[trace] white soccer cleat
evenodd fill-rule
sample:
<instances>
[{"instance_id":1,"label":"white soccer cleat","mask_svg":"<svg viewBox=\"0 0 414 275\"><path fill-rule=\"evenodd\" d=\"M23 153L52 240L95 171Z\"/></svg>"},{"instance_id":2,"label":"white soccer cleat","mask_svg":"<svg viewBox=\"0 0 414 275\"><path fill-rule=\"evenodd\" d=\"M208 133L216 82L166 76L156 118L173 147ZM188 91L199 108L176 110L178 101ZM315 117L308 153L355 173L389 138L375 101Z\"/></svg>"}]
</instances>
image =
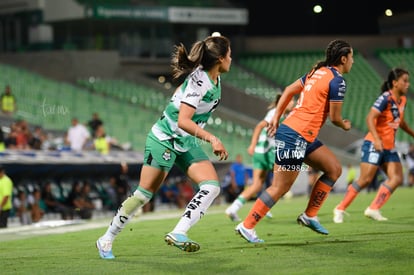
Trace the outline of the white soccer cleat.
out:
<instances>
[{"instance_id":1,"label":"white soccer cleat","mask_svg":"<svg viewBox=\"0 0 414 275\"><path fill-rule=\"evenodd\" d=\"M343 223L344 218L344 214L350 215L348 213L343 210L340 210L336 208L333 211L333 219L334 223Z\"/></svg>"},{"instance_id":2,"label":"white soccer cleat","mask_svg":"<svg viewBox=\"0 0 414 275\"><path fill-rule=\"evenodd\" d=\"M249 243L263 243L264 241L257 236L255 229L248 229L243 226L243 222L242 222L238 224L235 229L236 233L238 234Z\"/></svg>"},{"instance_id":3,"label":"white soccer cleat","mask_svg":"<svg viewBox=\"0 0 414 275\"><path fill-rule=\"evenodd\" d=\"M367 217L377 221L386 221L389 219L387 218L382 216L379 210L377 209L375 209L375 210L368 207L364 212L364 215Z\"/></svg>"},{"instance_id":4,"label":"white soccer cleat","mask_svg":"<svg viewBox=\"0 0 414 275\"><path fill-rule=\"evenodd\" d=\"M103 259L114 259L115 257L112 252L112 242L108 240L104 240L101 238L99 238L96 242L96 246L99 252L100 257Z\"/></svg>"}]
</instances>

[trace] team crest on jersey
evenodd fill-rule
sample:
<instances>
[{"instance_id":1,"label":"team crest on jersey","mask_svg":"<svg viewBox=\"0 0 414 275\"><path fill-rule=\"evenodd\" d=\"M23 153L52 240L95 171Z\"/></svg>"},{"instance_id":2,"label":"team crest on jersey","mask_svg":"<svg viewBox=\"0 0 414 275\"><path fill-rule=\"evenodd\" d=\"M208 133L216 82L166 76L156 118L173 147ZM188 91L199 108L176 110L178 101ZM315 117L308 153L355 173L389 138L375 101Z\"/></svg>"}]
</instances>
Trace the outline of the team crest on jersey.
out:
<instances>
[{"instance_id":1,"label":"team crest on jersey","mask_svg":"<svg viewBox=\"0 0 414 275\"><path fill-rule=\"evenodd\" d=\"M166 149L162 156L164 160L169 161L171 158L171 151L168 149Z\"/></svg>"}]
</instances>

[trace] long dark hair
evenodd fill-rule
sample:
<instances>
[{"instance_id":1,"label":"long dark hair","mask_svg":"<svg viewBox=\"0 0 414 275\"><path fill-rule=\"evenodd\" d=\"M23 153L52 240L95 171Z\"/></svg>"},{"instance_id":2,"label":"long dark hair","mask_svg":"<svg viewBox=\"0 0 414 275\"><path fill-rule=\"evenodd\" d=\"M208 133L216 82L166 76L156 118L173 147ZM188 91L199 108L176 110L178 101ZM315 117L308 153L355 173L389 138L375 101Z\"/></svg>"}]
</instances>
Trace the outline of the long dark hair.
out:
<instances>
[{"instance_id":1,"label":"long dark hair","mask_svg":"<svg viewBox=\"0 0 414 275\"><path fill-rule=\"evenodd\" d=\"M409 71L401 68L393 68L388 74L387 80L385 80L381 86L381 94L393 88L393 81L396 80L397 80L402 76L406 74L409 75Z\"/></svg>"},{"instance_id":2,"label":"long dark hair","mask_svg":"<svg viewBox=\"0 0 414 275\"><path fill-rule=\"evenodd\" d=\"M223 36L210 36L203 40L195 42L192 46L189 55L185 47L182 43L175 46L173 52L171 61L172 71L172 75L174 80L186 76L190 73L201 64L204 70L209 70L215 65L219 62L219 58L225 57L228 52L230 48L230 43L229 39Z\"/></svg>"},{"instance_id":3,"label":"long dark hair","mask_svg":"<svg viewBox=\"0 0 414 275\"><path fill-rule=\"evenodd\" d=\"M343 40L341 40L335 39L337 40L332 40L328 45L325 51L325 60L317 62L313 67L311 71L310 76L317 70L322 67L325 66L336 66L341 64L341 57L343 56L347 56L352 50L352 46L347 42Z\"/></svg>"}]
</instances>

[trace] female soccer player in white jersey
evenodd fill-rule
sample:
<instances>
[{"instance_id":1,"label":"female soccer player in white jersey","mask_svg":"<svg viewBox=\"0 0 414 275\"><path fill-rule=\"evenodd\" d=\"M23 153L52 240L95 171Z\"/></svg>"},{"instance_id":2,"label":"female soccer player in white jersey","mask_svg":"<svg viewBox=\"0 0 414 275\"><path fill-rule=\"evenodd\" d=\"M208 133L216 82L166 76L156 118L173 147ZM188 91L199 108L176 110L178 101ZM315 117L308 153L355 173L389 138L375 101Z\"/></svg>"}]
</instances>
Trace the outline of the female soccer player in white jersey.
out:
<instances>
[{"instance_id":1,"label":"female soccer player in white jersey","mask_svg":"<svg viewBox=\"0 0 414 275\"><path fill-rule=\"evenodd\" d=\"M166 243L188 252L194 252L200 250L200 245L186 236L189 229L198 222L220 192L220 186L218 176L212 163L200 146L200 140L210 143L214 154L221 160L227 160L228 152L218 137L203 129L205 124L220 102L221 94L221 74L229 71L232 59L229 39L220 35L214 35L193 44L189 54L183 44L176 46L172 56L173 78L178 79L186 77L184 81L177 89L159 120L154 124L147 137L145 148L144 163L141 172L139 185L134 193L123 202L105 233L96 242L100 257L104 259L113 259L112 247L113 241L138 210L150 200L164 181L174 164L181 168L191 180L199 185L199 190L186 207L182 216L172 231L165 236Z\"/></svg>"}]
</instances>

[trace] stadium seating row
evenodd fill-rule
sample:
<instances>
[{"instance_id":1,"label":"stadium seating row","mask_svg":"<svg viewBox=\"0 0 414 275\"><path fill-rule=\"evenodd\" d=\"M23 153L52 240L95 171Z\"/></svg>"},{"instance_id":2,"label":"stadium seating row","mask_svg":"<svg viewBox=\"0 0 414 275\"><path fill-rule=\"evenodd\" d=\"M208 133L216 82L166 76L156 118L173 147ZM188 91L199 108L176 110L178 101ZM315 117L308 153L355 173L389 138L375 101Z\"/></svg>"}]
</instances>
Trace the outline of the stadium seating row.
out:
<instances>
[{"instance_id":1,"label":"stadium seating row","mask_svg":"<svg viewBox=\"0 0 414 275\"><path fill-rule=\"evenodd\" d=\"M104 80L88 81L82 80L78 81L79 86L51 80L31 72L8 65L0 64L0 68L3 72L0 76L0 82L9 84L18 100L18 112L16 117L25 119L31 124L41 125L44 129L52 129L66 131L70 125L72 117L77 117L82 123L89 120L93 112L98 112L105 124L107 134L118 139L120 143L130 142L134 150L142 150L144 146L146 135L168 100L161 91L157 91L149 87L141 86L121 80ZM242 148L247 148L250 141L252 130L228 121L215 117L209 121L208 127L216 127L218 136L229 146L228 150L234 155L238 153L247 154ZM209 147L206 151L215 158ZM233 138L236 133L237 139ZM203 143L203 146L210 146Z\"/></svg>"}]
</instances>

